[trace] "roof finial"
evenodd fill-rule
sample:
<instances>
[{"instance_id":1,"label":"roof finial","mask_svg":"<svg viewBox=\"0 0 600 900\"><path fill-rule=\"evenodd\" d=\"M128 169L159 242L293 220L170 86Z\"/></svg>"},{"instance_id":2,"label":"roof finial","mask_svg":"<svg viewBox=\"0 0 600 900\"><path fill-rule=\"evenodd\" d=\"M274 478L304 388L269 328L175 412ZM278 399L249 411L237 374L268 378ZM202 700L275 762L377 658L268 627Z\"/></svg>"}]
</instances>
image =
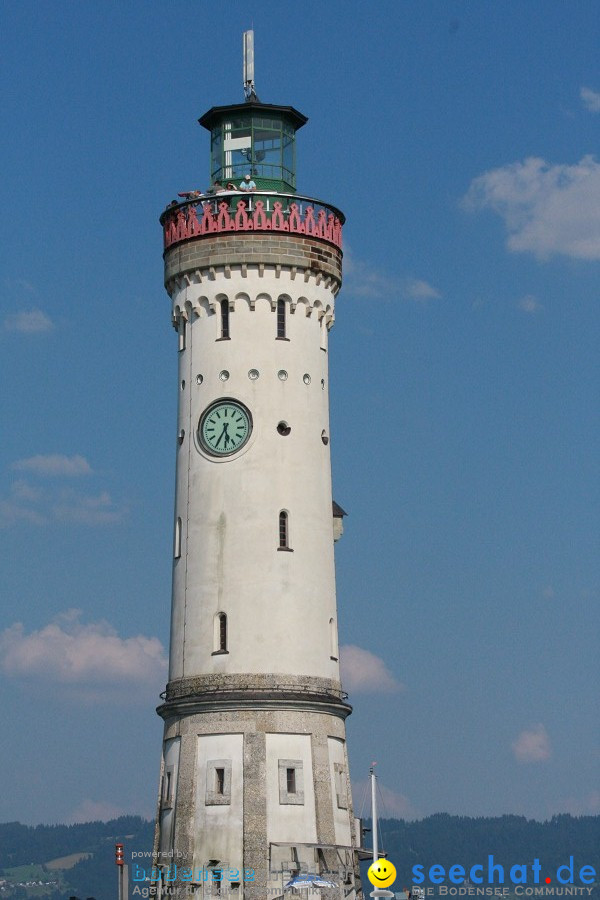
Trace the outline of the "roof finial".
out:
<instances>
[{"instance_id":1,"label":"roof finial","mask_svg":"<svg viewBox=\"0 0 600 900\"><path fill-rule=\"evenodd\" d=\"M254 30L248 30L243 33L243 84L245 97L246 101L259 101L255 90L254 77Z\"/></svg>"}]
</instances>

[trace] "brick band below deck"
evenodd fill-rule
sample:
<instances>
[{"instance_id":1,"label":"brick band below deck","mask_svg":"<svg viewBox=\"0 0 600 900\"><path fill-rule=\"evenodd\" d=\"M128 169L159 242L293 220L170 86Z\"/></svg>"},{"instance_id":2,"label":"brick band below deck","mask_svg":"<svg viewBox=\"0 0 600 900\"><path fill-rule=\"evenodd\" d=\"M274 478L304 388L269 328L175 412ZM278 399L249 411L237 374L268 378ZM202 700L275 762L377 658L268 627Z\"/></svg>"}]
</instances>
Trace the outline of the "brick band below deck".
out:
<instances>
[{"instance_id":1,"label":"brick band below deck","mask_svg":"<svg viewBox=\"0 0 600 900\"><path fill-rule=\"evenodd\" d=\"M342 277L342 251L323 241L309 237L280 233L276 235L255 233L251 234L240 234L232 233L213 237L197 237L171 247L164 252L165 270L165 285L169 285L175 278L195 271L225 266L254 265L293 267L303 271L319 272L334 279L340 286Z\"/></svg>"}]
</instances>

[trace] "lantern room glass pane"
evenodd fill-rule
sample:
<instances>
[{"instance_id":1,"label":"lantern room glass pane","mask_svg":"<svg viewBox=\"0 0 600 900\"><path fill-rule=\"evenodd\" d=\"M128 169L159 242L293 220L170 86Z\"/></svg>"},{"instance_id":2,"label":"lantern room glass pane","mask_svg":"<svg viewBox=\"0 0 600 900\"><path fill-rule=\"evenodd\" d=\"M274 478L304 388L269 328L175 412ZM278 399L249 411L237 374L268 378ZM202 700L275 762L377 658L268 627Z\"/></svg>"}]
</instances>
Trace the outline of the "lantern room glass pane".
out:
<instances>
[{"instance_id":1,"label":"lantern room glass pane","mask_svg":"<svg viewBox=\"0 0 600 900\"><path fill-rule=\"evenodd\" d=\"M287 180L293 183L294 159L294 135L284 131L283 142L282 159L283 173L283 177Z\"/></svg>"},{"instance_id":2,"label":"lantern room glass pane","mask_svg":"<svg viewBox=\"0 0 600 900\"><path fill-rule=\"evenodd\" d=\"M285 120L248 114L235 116L222 120L211 132L211 183L217 180L224 184L230 181L237 187L247 174L256 180L259 189L295 190L295 129Z\"/></svg>"},{"instance_id":3,"label":"lantern room glass pane","mask_svg":"<svg viewBox=\"0 0 600 900\"><path fill-rule=\"evenodd\" d=\"M211 179L221 176L222 162L222 127L220 126L211 130Z\"/></svg>"},{"instance_id":4,"label":"lantern room glass pane","mask_svg":"<svg viewBox=\"0 0 600 900\"><path fill-rule=\"evenodd\" d=\"M255 122L253 134L253 173L266 178L280 178L281 156L281 127L271 128L265 127Z\"/></svg>"}]
</instances>

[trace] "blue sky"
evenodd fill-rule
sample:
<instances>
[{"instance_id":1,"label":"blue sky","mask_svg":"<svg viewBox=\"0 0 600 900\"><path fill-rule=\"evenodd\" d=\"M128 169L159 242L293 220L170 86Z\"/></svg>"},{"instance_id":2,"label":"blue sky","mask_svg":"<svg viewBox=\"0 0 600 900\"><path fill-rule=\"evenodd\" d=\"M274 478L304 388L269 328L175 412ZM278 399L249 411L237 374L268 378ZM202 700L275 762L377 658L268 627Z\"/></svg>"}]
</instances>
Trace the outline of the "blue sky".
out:
<instances>
[{"instance_id":1,"label":"blue sky","mask_svg":"<svg viewBox=\"0 0 600 900\"><path fill-rule=\"evenodd\" d=\"M385 813L413 818L439 811L475 815L515 813L542 819L557 812L598 813L598 545L600 165L595 156L600 126L599 21L597 3L339 2L139 2L40 3L6 0L2 10L3 191L1 296L0 592L4 610L0 657L5 735L0 781L0 821L65 822L132 812L154 814L162 729L154 708L164 684L169 622L176 395L176 340L162 283L160 212L177 191L208 186L208 136L195 120L212 105L241 102L241 31L255 26L257 91L262 101L293 105L310 118L298 137L298 188L345 210L345 279L330 345L334 497L350 513L336 553L340 628L353 715L347 726L357 811L362 812L363 784L371 760L377 758Z\"/></svg>"}]
</instances>

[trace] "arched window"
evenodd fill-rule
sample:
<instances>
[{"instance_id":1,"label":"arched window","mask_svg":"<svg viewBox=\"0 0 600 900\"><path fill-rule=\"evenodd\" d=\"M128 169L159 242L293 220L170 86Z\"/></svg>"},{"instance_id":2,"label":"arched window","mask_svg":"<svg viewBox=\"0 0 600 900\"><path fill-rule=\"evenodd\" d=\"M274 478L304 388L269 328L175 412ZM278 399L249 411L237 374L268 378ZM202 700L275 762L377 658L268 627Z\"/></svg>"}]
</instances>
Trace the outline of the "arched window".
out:
<instances>
[{"instance_id":1,"label":"arched window","mask_svg":"<svg viewBox=\"0 0 600 900\"><path fill-rule=\"evenodd\" d=\"M290 549L289 544L289 517L287 511L283 510L279 514L279 545L278 549L282 550L286 550Z\"/></svg>"},{"instance_id":2,"label":"arched window","mask_svg":"<svg viewBox=\"0 0 600 900\"><path fill-rule=\"evenodd\" d=\"M228 639L227 616L224 612L220 612L215 616L214 625L214 647L213 654L228 653Z\"/></svg>"},{"instance_id":3,"label":"arched window","mask_svg":"<svg viewBox=\"0 0 600 900\"><path fill-rule=\"evenodd\" d=\"M229 301L226 299L220 301L221 321L221 339L230 339L229 314Z\"/></svg>"},{"instance_id":4,"label":"arched window","mask_svg":"<svg viewBox=\"0 0 600 900\"><path fill-rule=\"evenodd\" d=\"M224 613L220 613L218 619L219 617L219 650L223 651L227 651L227 615Z\"/></svg>"},{"instance_id":5,"label":"arched window","mask_svg":"<svg viewBox=\"0 0 600 900\"><path fill-rule=\"evenodd\" d=\"M286 339L286 307L285 300L279 299L277 302L277 339Z\"/></svg>"}]
</instances>

